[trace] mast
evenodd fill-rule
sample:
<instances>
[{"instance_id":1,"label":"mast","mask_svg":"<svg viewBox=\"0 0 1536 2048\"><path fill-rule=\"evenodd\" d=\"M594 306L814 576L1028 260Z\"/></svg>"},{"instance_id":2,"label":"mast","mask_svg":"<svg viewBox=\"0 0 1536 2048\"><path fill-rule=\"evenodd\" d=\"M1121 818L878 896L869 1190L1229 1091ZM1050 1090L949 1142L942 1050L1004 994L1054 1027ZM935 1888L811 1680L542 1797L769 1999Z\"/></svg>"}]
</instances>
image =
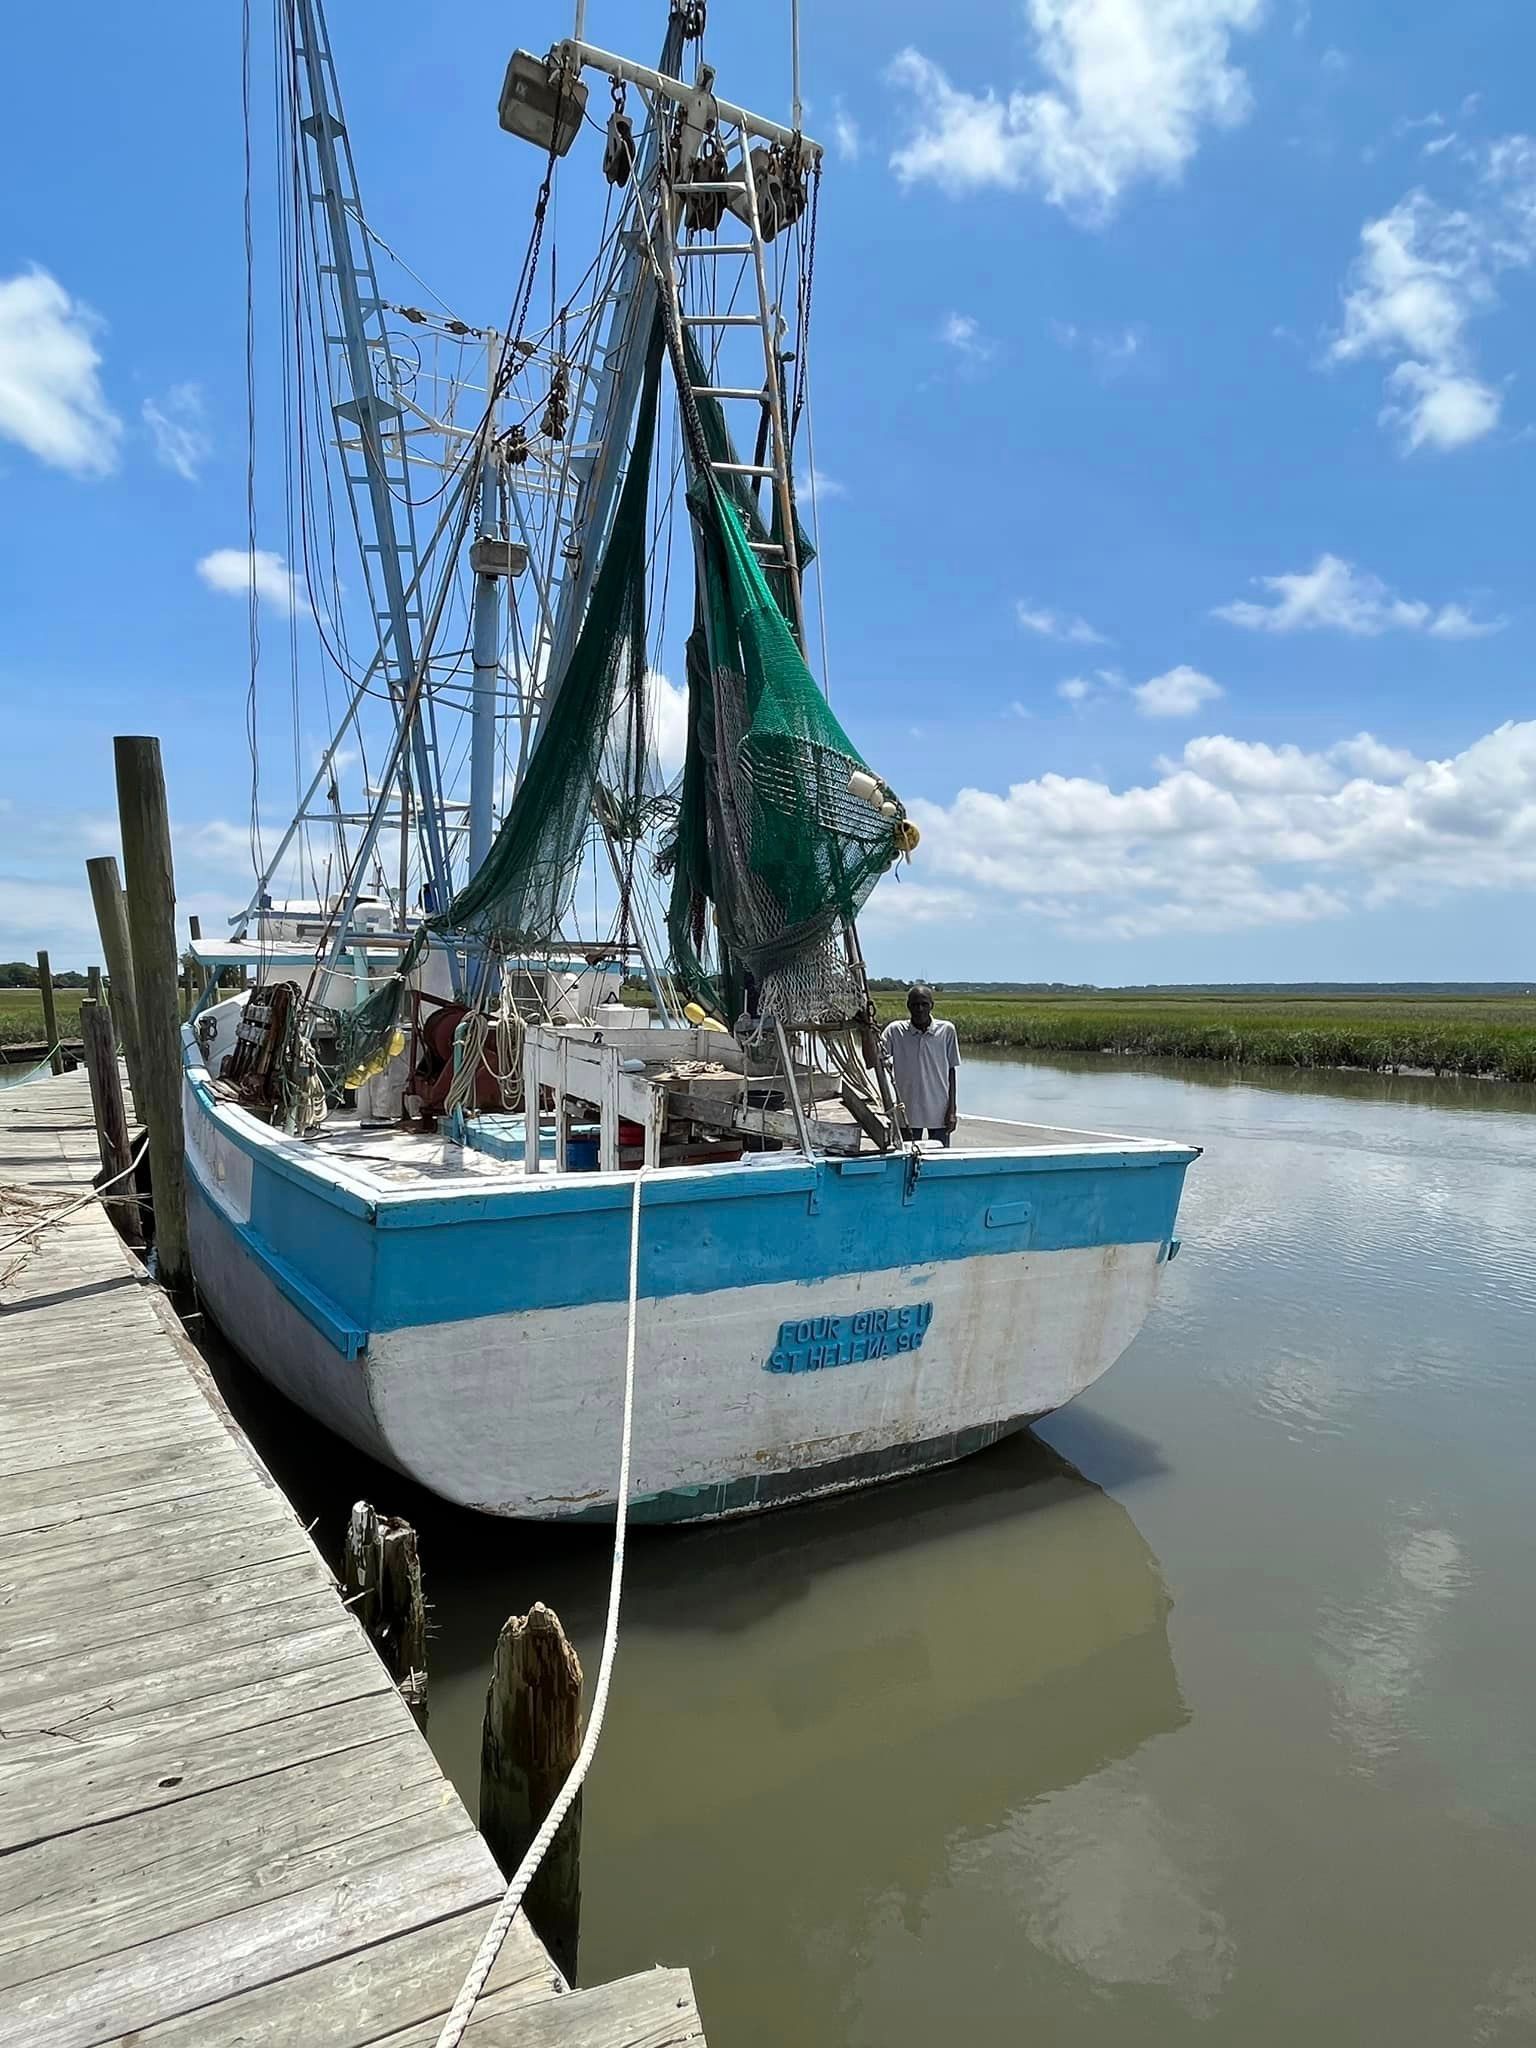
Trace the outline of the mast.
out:
<instances>
[{"instance_id":1,"label":"mast","mask_svg":"<svg viewBox=\"0 0 1536 2048\"><path fill-rule=\"evenodd\" d=\"M301 130L312 146L303 158L310 208L323 219L329 260L320 270L332 279L341 332L325 334L328 357L341 371L349 394L331 407L380 640L382 664L398 719L411 718L408 755L418 794L417 813L429 908L442 908L452 895L451 862L444 827L430 689L412 692L423 645L419 563L401 430L402 408L377 388L380 373L392 392L396 379L326 28L321 0L292 0ZM369 564L377 559L385 603L380 608ZM361 454L361 473L347 460L348 452Z\"/></svg>"},{"instance_id":2,"label":"mast","mask_svg":"<svg viewBox=\"0 0 1536 2048\"><path fill-rule=\"evenodd\" d=\"M484 566L475 570L472 621L473 674L470 755L468 871L471 876L479 870L492 844L499 689L499 637L500 614L498 577ZM497 479L491 436L487 435L479 474L478 537L483 542L495 539L497 531ZM487 404L493 404L499 360L499 337L487 341Z\"/></svg>"}]
</instances>

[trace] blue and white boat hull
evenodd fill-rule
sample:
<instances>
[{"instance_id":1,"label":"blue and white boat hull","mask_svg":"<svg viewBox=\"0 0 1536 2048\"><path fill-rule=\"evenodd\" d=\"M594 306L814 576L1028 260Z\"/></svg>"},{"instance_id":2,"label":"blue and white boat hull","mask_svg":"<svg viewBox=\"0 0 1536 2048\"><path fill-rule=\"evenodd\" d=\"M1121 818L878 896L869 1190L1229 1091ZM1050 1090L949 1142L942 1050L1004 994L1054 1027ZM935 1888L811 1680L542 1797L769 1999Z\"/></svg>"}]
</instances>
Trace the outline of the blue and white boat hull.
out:
<instances>
[{"instance_id":1,"label":"blue and white boat hull","mask_svg":"<svg viewBox=\"0 0 1536 2048\"><path fill-rule=\"evenodd\" d=\"M632 1506L637 1518L684 1521L740 1513L953 1460L1060 1406L1100 1377L1137 1334L1172 1249L1179 1191L1193 1148L1020 1129L1049 1142L1005 1144L990 1124L985 1146L932 1154L810 1160L788 1153L737 1165L671 1169L646 1179L642 1215ZM261 1374L319 1421L447 1499L501 1515L557 1520L611 1514L619 1453L632 1175L493 1172L404 1188L372 1174L364 1162L282 1134L215 1098L204 1072L191 1068L186 1094L193 1262L200 1292L219 1326Z\"/></svg>"}]
</instances>

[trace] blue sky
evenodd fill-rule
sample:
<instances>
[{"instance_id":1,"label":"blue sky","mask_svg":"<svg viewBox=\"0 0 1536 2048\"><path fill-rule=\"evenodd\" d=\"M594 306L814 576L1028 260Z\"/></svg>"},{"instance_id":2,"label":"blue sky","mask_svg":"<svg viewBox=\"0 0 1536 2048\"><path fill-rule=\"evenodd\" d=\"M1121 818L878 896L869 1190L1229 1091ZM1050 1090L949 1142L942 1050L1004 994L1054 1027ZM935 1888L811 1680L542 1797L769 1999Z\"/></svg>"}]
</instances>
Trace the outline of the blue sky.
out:
<instances>
[{"instance_id":1,"label":"blue sky","mask_svg":"<svg viewBox=\"0 0 1536 2048\"><path fill-rule=\"evenodd\" d=\"M828 140L813 338L833 701L855 738L925 826L919 859L870 906L865 943L876 969L1004 979L1513 978L1530 974L1536 819L1530 504L1536 403L1522 345L1536 311L1536 141L1525 135L1536 20L1496 0L1463 0L1452 36L1440 10L1312 0L1049 0L933 8L892 0L805 9L806 125ZM81 862L113 844L111 734L158 731L171 784L181 902L211 925L248 883L244 604L196 565L246 543L239 11L167 1L148 34L141 15L93 9L67 91L13 95L0 153L0 956L96 957ZM520 253L538 160L497 132L494 104L515 18L499 7L424 8L335 6L332 30L366 203L375 227L472 318L496 318ZM724 91L772 112L788 103L787 8L717 5L708 43ZM590 0L589 36L649 57L664 12ZM54 21L34 9L11 25L12 77L58 78ZM516 37L538 49L569 28L567 7L517 9ZM275 501L264 484L262 542L277 549ZM263 800L281 813L280 763Z\"/></svg>"}]
</instances>

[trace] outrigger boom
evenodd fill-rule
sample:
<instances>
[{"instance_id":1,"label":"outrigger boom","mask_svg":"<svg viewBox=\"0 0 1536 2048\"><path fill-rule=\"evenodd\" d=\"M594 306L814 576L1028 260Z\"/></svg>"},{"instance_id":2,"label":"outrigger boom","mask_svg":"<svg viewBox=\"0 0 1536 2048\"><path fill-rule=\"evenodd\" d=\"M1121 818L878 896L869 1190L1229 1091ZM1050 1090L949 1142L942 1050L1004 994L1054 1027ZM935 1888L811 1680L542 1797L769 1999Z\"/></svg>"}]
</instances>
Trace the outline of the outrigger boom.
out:
<instances>
[{"instance_id":1,"label":"outrigger boom","mask_svg":"<svg viewBox=\"0 0 1536 2048\"><path fill-rule=\"evenodd\" d=\"M824 153L823 145L810 137L720 99L712 90L713 69L705 67L699 84L692 85L573 37L556 44L549 54L549 63L573 71L591 69L677 104L693 114L727 124L760 139L797 148L808 158L820 158Z\"/></svg>"}]
</instances>

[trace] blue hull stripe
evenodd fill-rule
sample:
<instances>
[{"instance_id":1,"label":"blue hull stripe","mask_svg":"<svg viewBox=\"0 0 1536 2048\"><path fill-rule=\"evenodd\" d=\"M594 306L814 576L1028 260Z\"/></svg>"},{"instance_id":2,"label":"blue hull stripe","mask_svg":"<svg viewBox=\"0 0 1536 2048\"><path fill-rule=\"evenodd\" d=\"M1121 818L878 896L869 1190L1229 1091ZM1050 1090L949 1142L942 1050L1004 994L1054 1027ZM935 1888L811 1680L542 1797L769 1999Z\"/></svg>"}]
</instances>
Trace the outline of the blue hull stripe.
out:
<instances>
[{"instance_id":1,"label":"blue hull stripe","mask_svg":"<svg viewBox=\"0 0 1536 2048\"><path fill-rule=\"evenodd\" d=\"M1170 1241L1190 1150L925 1156L915 1182L903 1154L876 1163L883 1171L849 1173L830 1160L657 1177L645 1187L640 1290L646 1299L714 1292L733 1286L792 1285L896 1269L921 1269L964 1258ZM275 1173L273 1151L209 1102L219 1126L254 1159L249 1229L224 1216L299 1308L351 1356L369 1333L479 1317L624 1300L627 1291L630 1178L611 1176L569 1179L535 1189L429 1198L381 1195L371 1204L287 1154Z\"/></svg>"},{"instance_id":2,"label":"blue hull stripe","mask_svg":"<svg viewBox=\"0 0 1536 2048\"><path fill-rule=\"evenodd\" d=\"M259 1231L236 1220L208 1195L195 1171L189 1177L189 1192L263 1270L278 1292L310 1322L347 1360L355 1359L366 1350L369 1332L290 1261L278 1253Z\"/></svg>"}]
</instances>

